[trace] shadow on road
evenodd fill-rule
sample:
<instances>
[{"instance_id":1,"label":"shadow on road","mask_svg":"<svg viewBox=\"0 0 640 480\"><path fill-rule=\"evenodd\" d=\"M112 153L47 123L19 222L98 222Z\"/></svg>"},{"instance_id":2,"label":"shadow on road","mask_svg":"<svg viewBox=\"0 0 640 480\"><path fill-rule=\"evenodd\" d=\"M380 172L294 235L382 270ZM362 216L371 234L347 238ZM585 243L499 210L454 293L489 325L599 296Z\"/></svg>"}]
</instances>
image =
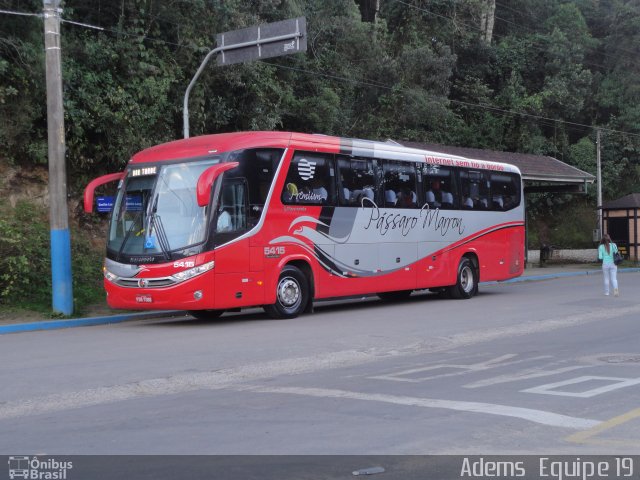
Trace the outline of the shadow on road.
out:
<instances>
[{"instance_id":1,"label":"shadow on road","mask_svg":"<svg viewBox=\"0 0 640 480\"><path fill-rule=\"evenodd\" d=\"M423 302L458 302L442 294L421 290L413 293L409 298L394 301L382 300L375 295L350 297L335 299L321 300L314 302L314 313L342 313L346 315L350 312L371 308L382 309L393 309L398 306L407 305ZM272 319L260 308L253 307L239 312L225 312L222 317L209 319L197 319L187 314L183 317L146 321L145 325L156 327L179 327L191 326L195 327L206 326L221 326L256 321L265 322L304 321L314 316L307 313L293 319ZM478 297L486 297L500 295L500 291L493 289L485 290L478 292Z\"/></svg>"}]
</instances>

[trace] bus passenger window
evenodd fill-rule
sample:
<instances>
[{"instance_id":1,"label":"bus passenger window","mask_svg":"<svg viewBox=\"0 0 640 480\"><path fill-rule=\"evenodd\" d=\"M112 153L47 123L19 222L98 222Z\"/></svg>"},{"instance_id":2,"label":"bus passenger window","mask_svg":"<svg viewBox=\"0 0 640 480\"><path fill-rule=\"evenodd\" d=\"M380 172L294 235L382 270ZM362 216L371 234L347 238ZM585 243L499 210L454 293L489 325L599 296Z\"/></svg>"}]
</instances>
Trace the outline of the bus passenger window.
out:
<instances>
[{"instance_id":1,"label":"bus passenger window","mask_svg":"<svg viewBox=\"0 0 640 480\"><path fill-rule=\"evenodd\" d=\"M385 197L385 207L408 208L418 208L418 203L416 177L416 171L413 163L396 161L385 160L383 163L383 176L382 187Z\"/></svg>"},{"instance_id":2,"label":"bus passenger window","mask_svg":"<svg viewBox=\"0 0 640 480\"><path fill-rule=\"evenodd\" d=\"M281 197L282 203L287 204L320 205L332 205L335 195L334 188L332 159L329 155L325 156L315 153L297 152L291 162Z\"/></svg>"},{"instance_id":3,"label":"bus passenger window","mask_svg":"<svg viewBox=\"0 0 640 480\"><path fill-rule=\"evenodd\" d=\"M422 168L422 181L425 194L425 202L430 208L451 209L457 207L456 197L454 196L455 190L455 179L453 170L448 167L444 167L439 165L425 164Z\"/></svg>"},{"instance_id":4,"label":"bus passenger window","mask_svg":"<svg viewBox=\"0 0 640 480\"><path fill-rule=\"evenodd\" d=\"M512 173L505 172L503 173L491 173L491 185L492 209L495 210L505 211L514 208L520 204L520 196L519 179L517 175Z\"/></svg>"},{"instance_id":5,"label":"bus passenger window","mask_svg":"<svg viewBox=\"0 0 640 480\"><path fill-rule=\"evenodd\" d=\"M375 174L376 166L374 160L364 159L339 158L337 163L338 165L338 176L340 187L340 192L339 205L362 207L373 207L377 202Z\"/></svg>"},{"instance_id":6,"label":"bus passenger window","mask_svg":"<svg viewBox=\"0 0 640 480\"><path fill-rule=\"evenodd\" d=\"M461 204L463 209L489 210L489 200L490 182L488 176L485 172L475 171L464 171L460 171L461 197Z\"/></svg>"}]
</instances>

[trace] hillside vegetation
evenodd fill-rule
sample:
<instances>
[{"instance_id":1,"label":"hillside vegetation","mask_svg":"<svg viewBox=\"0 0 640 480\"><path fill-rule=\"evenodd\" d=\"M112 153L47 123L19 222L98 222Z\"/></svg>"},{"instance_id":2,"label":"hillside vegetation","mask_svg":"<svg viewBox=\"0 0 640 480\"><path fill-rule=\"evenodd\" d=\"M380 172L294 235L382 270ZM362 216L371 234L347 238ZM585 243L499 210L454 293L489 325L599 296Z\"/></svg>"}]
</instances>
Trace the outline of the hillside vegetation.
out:
<instances>
[{"instance_id":1,"label":"hillside vegetation","mask_svg":"<svg viewBox=\"0 0 640 480\"><path fill-rule=\"evenodd\" d=\"M63 2L62 47L68 180L71 199L78 199L86 182L97 175L121 170L133 153L146 147L182 137L182 101L186 86L215 41L216 33L304 15L308 25L308 52L223 68L211 63L190 95L191 135L242 130L293 130L381 140L391 139L432 142L469 147L550 155L595 175L595 128L602 128L603 193L605 201L638 190L640 167L640 0L379 0L254 0L250 1L194 0L68 0ZM4 167L29 171L46 165L47 144L42 17L0 13L0 160ZM595 226L594 187L588 196L540 195L529 198L531 242L554 242L566 247L591 245L591 231ZM23 296L12 282L25 254L47 257L46 235L24 229L19 219L21 207L40 220L40 212L23 198L21 205L4 202L0 209L0 302L8 304ZM17 13L41 14L42 0L0 0L0 9ZM38 278L29 279L30 288L46 297L46 260L38 268ZM84 235L81 228L74 233L79 249ZM46 212L41 215L46 232ZM99 259L94 274L99 279Z\"/></svg>"}]
</instances>

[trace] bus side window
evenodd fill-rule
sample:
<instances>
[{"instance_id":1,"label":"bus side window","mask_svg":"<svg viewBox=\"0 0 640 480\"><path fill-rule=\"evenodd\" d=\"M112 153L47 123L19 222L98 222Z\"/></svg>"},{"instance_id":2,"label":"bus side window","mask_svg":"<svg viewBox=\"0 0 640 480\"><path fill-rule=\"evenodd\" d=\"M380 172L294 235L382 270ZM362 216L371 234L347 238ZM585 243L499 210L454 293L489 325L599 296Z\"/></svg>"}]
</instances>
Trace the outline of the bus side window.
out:
<instances>
[{"instance_id":1,"label":"bus side window","mask_svg":"<svg viewBox=\"0 0 640 480\"><path fill-rule=\"evenodd\" d=\"M384 160L382 165L383 169L382 185L381 189L384 193L384 206L391 208L418 208L418 202L416 176L416 171L414 163L388 160Z\"/></svg>"},{"instance_id":2,"label":"bus side window","mask_svg":"<svg viewBox=\"0 0 640 480\"><path fill-rule=\"evenodd\" d=\"M216 237L216 244L220 245L229 241L239 236L248 230L247 215L247 184L245 178L232 178L228 179L223 177L220 195L212 226L215 227Z\"/></svg>"},{"instance_id":3,"label":"bus side window","mask_svg":"<svg viewBox=\"0 0 640 480\"><path fill-rule=\"evenodd\" d=\"M247 191L249 208L247 220L248 229L254 227L258 222L264 209L265 204L279 163L282 157L284 150L275 148L259 148L257 149L243 149L232 152L229 156L228 161L236 161L240 163L239 167L227 173L227 177L240 178L245 178L247 182Z\"/></svg>"},{"instance_id":4,"label":"bus side window","mask_svg":"<svg viewBox=\"0 0 640 480\"><path fill-rule=\"evenodd\" d=\"M431 208L452 209L457 207L456 185L454 172L451 168L438 165L425 164L422 169L422 181L425 194L425 203Z\"/></svg>"},{"instance_id":5,"label":"bus side window","mask_svg":"<svg viewBox=\"0 0 640 480\"><path fill-rule=\"evenodd\" d=\"M460 198L462 209L489 210L489 190L490 182L488 176L485 172L461 170L460 173L461 196Z\"/></svg>"},{"instance_id":6,"label":"bus side window","mask_svg":"<svg viewBox=\"0 0 640 480\"><path fill-rule=\"evenodd\" d=\"M505 211L514 208L520 204L520 189L518 185L519 180L517 175L506 172L504 173L491 173L491 188L492 206L494 210Z\"/></svg>"},{"instance_id":7,"label":"bus side window","mask_svg":"<svg viewBox=\"0 0 640 480\"><path fill-rule=\"evenodd\" d=\"M282 203L287 204L318 205L333 205L335 196L334 173L333 163L331 155L325 155L316 153L296 152L290 164L281 197Z\"/></svg>"},{"instance_id":8,"label":"bus side window","mask_svg":"<svg viewBox=\"0 0 640 480\"><path fill-rule=\"evenodd\" d=\"M377 168L375 161L368 159L354 159L342 157L337 159L339 190L339 204L344 206L367 207L373 207L377 202L376 170Z\"/></svg>"}]
</instances>

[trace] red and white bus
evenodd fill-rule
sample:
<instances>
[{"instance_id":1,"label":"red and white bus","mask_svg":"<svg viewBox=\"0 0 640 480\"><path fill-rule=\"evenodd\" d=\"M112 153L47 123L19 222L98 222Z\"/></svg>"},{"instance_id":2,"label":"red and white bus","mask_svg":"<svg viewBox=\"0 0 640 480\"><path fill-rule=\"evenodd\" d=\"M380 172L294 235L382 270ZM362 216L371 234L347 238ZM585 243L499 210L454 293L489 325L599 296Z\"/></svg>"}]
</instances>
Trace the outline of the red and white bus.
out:
<instances>
[{"instance_id":1,"label":"red and white bus","mask_svg":"<svg viewBox=\"0 0 640 480\"><path fill-rule=\"evenodd\" d=\"M263 305L269 316L291 318L311 309L313 300L374 293L385 299L401 298L418 289L437 289L463 299L476 295L479 281L507 280L522 274L524 263L524 203L520 172L512 165L464 158L404 147L397 144L318 135L281 132L246 132L211 135L175 141L150 148L134 155L124 171L94 179L85 190L85 211L93 211L95 187L113 181L119 181L109 227L104 273L108 304L115 309L185 309L197 317L212 318L226 311Z\"/></svg>"}]
</instances>

